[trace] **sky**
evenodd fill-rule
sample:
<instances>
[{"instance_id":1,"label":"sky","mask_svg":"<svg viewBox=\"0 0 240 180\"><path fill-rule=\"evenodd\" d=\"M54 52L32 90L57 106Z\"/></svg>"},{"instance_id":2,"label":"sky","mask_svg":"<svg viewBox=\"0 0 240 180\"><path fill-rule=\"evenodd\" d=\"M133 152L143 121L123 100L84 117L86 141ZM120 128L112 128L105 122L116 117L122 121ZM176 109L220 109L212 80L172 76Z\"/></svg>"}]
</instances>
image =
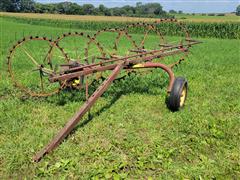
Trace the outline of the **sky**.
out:
<instances>
[{"instance_id":1,"label":"sky","mask_svg":"<svg viewBox=\"0 0 240 180\"><path fill-rule=\"evenodd\" d=\"M35 1L43 3L47 3L62 2L67 1L71 2L75 2L79 4L93 4L94 6L98 6L99 4L103 4L108 7L120 7L126 5L130 5L135 6L137 2L148 3L152 2L156 2L160 3L163 7L164 10L168 11L172 9L177 11L182 10L183 12L190 13L218 13L233 12L235 11L237 6L240 4L240 0L35 0Z\"/></svg>"}]
</instances>

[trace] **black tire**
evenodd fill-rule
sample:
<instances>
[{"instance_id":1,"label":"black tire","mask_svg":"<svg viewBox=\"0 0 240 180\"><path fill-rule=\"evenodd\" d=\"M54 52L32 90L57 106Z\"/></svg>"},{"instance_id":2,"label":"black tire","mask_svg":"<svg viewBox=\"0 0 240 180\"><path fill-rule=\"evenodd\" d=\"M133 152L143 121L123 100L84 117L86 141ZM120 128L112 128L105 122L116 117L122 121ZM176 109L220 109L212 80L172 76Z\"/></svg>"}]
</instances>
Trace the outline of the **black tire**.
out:
<instances>
[{"instance_id":1,"label":"black tire","mask_svg":"<svg viewBox=\"0 0 240 180\"><path fill-rule=\"evenodd\" d=\"M185 100L186 102L188 87L188 83L186 79L182 77L178 77L176 78L175 78L173 86L171 91L169 97L167 97L167 102L166 100L167 106L171 111L177 111L184 106Z\"/></svg>"}]
</instances>

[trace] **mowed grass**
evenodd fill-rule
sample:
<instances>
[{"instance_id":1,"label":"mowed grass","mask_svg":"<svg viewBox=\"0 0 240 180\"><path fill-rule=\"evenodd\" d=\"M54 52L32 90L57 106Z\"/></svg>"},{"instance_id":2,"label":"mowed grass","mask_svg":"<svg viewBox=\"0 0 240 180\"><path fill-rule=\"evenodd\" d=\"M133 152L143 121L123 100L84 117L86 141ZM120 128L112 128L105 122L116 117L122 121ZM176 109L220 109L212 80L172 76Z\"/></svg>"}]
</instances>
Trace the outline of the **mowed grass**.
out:
<instances>
[{"instance_id":1,"label":"mowed grass","mask_svg":"<svg viewBox=\"0 0 240 180\"><path fill-rule=\"evenodd\" d=\"M13 87L6 72L6 58L8 49L12 44L14 40L22 37L22 32L34 34L43 34L55 37L68 29L63 29L14 23L1 18L1 63L0 104L0 175L3 179L31 177L40 178L73 178L77 179L102 178L113 178L146 179L151 177L155 179L161 178L170 179L188 178L205 179L213 178L222 179L236 179L240 177L239 139L240 101L239 97L240 87L239 81L240 75L239 40L201 39L204 43L192 48L191 53L185 62L175 69L176 76L185 76L189 82L189 92L186 106L180 112L172 113L166 108L165 101L167 82L167 75L155 73L144 77L132 76L112 86L94 106L91 110L91 118L85 116L83 120L74 131L54 152L43 158L41 162L37 163L32 162L32 156L45 145L80 107L84 100L80 92L74 91L61 93L48 98L28 98L20 91Z\"/></svg>"},{"instance_id":2,"label":"mowed grass","mask_svg":"<svg viewBox=\"0 0 240 180\"><path fill-rule=\"evenodd\" d=\"M152 22L156 20L156 18L144 18L132 17L106 16L99 16L79 15L74 15L48 14L28 13L16 13L4 12L0 12L0 16L20 17L22 18L43 19L61 20L82 21L103 21L124 22L136 22L143 21ZM218 23L225 22L240 22L240 17L235 15L236 14L227 14L224 16L205 16L197 14L196 15L178 14L173 14L175 17L181 21L194 22L220 22Z\"/></svg>"},{"instance_id":3,"label":"mowed grass","mask_svg":"<svg viewBox=\"0 0 240 180\"><path fill-rule=\"evenodd\" d=\"M27 18L47 19L58 20L64 20L83 21L104 21L123 22L129 22L148 21L155 21L156 19L151 18L147 18L129 17L111 16L99 16L81 15L72 15L54 14L47 14L29 13L14 13L4 12L0 12L0 16L9 16Z\"/></svg>"}]
</instances>

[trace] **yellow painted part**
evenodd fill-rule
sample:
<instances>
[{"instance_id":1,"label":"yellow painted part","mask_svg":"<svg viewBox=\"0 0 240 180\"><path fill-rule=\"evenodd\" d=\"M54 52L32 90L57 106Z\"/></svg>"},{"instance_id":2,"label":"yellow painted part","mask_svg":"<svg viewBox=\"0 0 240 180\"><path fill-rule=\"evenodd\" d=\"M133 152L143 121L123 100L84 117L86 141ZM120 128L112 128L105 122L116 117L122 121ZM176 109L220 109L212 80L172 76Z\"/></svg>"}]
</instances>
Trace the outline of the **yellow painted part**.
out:
<instances>
[{"instance_id":1,"label":"yellow painted part","mask_svg":"<svg viewBox=\"0 0 240 180\"><path fill-rule=\"evenodd\" d=\"M132 67L134 68L140 68L144 67L144 64L137 64Z\"/></svg>"},{"instance_id":2,"label":"yellow painted part","mask_svg":"<svg viewBox=\"0 0 240 180\"><path fill-rule=\"evenodd\" d=\"M102 72L100 72L96 74L96 78L97 80L101 78L102 76Z\"/></svg>"},{"instance_id":3,"label":"yellow painted part","mask_svg":"<svg viewBox=\"0 0 240 180\"><path fill-rule=\"evenodd\" d=\"M186 98L187 92L186 86L184 86L182 90L182 92L180 98L180 106L181 108L184 104Z\"/></svg>"},{"instance_id":4,"label":"yellow painted part","mask_svg":"<svg viewBox=\"0 0 240 180\"><path fill-rule=\"evenodd\" d=\"M74 86L76 86L80 84L80 80L79 79L75 79L77 80L73 80L75 81L71 84Z\"/></svg>"}]
</instances>

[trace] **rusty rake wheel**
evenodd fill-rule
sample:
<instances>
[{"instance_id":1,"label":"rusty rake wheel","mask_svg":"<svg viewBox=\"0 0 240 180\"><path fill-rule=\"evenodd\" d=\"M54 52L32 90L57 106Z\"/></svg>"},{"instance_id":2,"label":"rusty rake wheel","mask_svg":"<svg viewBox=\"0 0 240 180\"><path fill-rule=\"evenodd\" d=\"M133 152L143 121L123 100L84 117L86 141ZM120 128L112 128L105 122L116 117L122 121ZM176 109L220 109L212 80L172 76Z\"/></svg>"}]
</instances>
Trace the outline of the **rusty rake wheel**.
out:
<instances>
[{"instance_id":1,"label":"rusty rake wheel","mask_svg":"<svg viewBox=\"0 0 240 180\"><path fill-rule=\"evenodd\" d=\"M86 48L88 53L91 54L91 47L97 42L103 49L104 54L103 55L98 57L97 59L97 63L104 63L104 61L114 58L120 58L124 56L124 55L128 55L130 53L126 53L126 44L131 47L136 47L130 36L126 35L125 33L122 29L114 28L108 28L110 29L105 28L105 29L97 31L96 33L92 35L92 37L88 43L87 44L87 48ZM110 72L108 71L104 71L106 72L100 72L96 74L96 80L104 80L108 77ZM123 48L119 48L119 42L124 39L125 41L125 47L123 47ZM125 76L126 73L120 72L120 76Z\"/></svg>"},{"instance_id":2,"label":"rusty rake wheel","mask_svg":"<svg viewBox=\"0 0 240 180\"><path fill-rule=\"evenodd\" d=\"M188 48L191 47L191 38L186 26L183 22L180 22L176 19L160 19L154 22L155 26L159 28L160 32L161 31L161 27L164 28L167 26L161 26L161 24L169 24L174 25L176 26L177 36L179 36L178 38L170 39L170 40L166 38L166 44L162 44L161 46L166 47L168 47L174 44L175 44L179 45L179 49L182 50L182 55L178 55L177 57L173 56L171 57L165 58L166 62L168 59L170 62L169 67L172 68L176 67L188 57L188 51L184 51L186 50L181 46L184 45L188 47Z\"/></svg>"},{"instance_id":3,"label":"rusty rake wheel","mask_svg":"<svg viewBox=\"0 0 240 180\"><path fill-rule=\"evenodd\" d=\"M132 54L140 53L144 52L148 50L159 49L160 44L166 44L166 41L162 33L156 28L156 24L152 23L153 24L141 22L143 23L136 23L130 24L125 27L121 28L113 28L100 30L96 32L93 36L93 40L96 40L101 43L101 45L104 49L108 57L111 58L124 56ZM122 79L130 74L136 70L129 70L126 72L121 72L118 79ZM136 71L144 71L138 74L146 74L147 72L151 72L151 70L145 70L139 69ZM109 73L103 73L101 77L107 77ZM135 33L141 31L143 35L142 36ZM89 47L93 41L92 40L88 45L87 49L91 49ZM161 48L164 49L164 46ZM108 39L107 41L106 43L106 39Z\"/></svg>"},{"instance_id":4,"label":"rusty rake wheel","mask_svg":"<svg viewBox=\"0 0 240 180\"><path fill-rule=\"evenodd\" d=\"M125 27L121 28L113 28L100 30L95 33L93 37L93 39L94 39L101 43L101 46L105 48L104 49L109 59L110 58L120 58L120 57L132 54L141 53L145 51L144 47L147 40L148 42L149 38L149 37L152 33L157 35L157 42L155 45L155 49L159 48L159 44L165 42L163 35L155 28L154 24L142 23L132 23L134 24L130 24ZM126 72L121 72L118 79L122 79L130 74L136 70L129 70ZM140 31L138 30L142 28L143 36L137 35L136 34L136 30ZM148 43L148 49L152 49L153 47L153 43ZM109 73L103 73L103 77L107 77ZM143 70L139 70L137 71L141 71Z\"/></svg>"},{"instance_id":5,"label":"rusty rake wheel","mask_svg":"<svg viewBox=\"0 0 240 180\"><path fill-rule=\"evenodd\" d=\"M108 57L108 58L120 56L124 55L129 54L126 50L130 49L131 48L137 48L137 46L135 42L133 40L131 36L127 34L125 30L120 28L108 28L110 29L105 29L97 31L93 36L93 39L98 41L104 49L105 52ZM89 48L89 47L92 43L94 41L90 41L88 45L88 50ZM120 44L120 40L121 41L124 40L124 44Z\"/></svg>"},{"instance_id":6,"label":"rusty rake wheel","mask_svg":"<svg viewBox=\"0 0 240 180\"><path fill-rule=\"evenodd\" d=\"M92 37L88 34L81 32L68 32L70 33L65 33L58 37L55 41L56 46L58 47L64 56L65 61L69 64L75 65L78 66L82 66L97 63L101 57L104 61L105 56L106 58L106 53L105 53L103 48L97 40L93 37ZM97 80L101 78L101 74L97 73L96 75L89 75L87 78L83 76L67 81L64 82L65 86L76 89L82 89L84 84L88 84L89 85L97 79Z\"/></svg>"},{"instance_id":7,"label":"rusty rake wheel","mask_svg":"<svg viewBox=\"0 0 240 180\"><path fill-rule=\"evenodd\" d=\"M105 53L102 46L93 38L89 35L82 32L68 32L70 33L65 33L57 38L55 42L64 55L64 57L67 62L72 61L76 61L84 65L88 64L95 63L96 57L101 56L101 57L105 57ZM92 45L90 48L90 44Z\"/></svg>"},{"instance_id":8,"label":"rusty rake wheel","mask_svg":"<svg viewBox=\"0 0 240 180\"><path fill-rule=\"evenodd\" d=\"M155 49L159 49L160 44L165 44L166 42L166 41L162 33L156 27L156 25L157 24L141 22L143 23L135 23L128 25L124 28L125 33L131 36L133 40L136 44L138 49L141 50L147 50L151 49L151 50ZM142 36L137 35L141 38L136 39L134 36L135 31L141 32ZM153 38L155 40L153 41Z\"/></svg>"},{"instance_id":9,"label":"rusty rake wheel","mask_svg":"<svg viewBox=\"0 0 240 180\"><path fill-rule=\"evenodd\" d=\"M134 46L130 49L128 54L140 54L146 52L150 50L159 49L160 44L164 44L167 42L166 41L162 33L156 28L156 24L143 22L139 22L141 23L132 23L121 29L120 29L123 33L121 34L125 35ZM133 69L131 70L126 70L128 71L119 78L119 79L123 79L133 73L140 75L145 75L153 71L149 69ZM118 49L120 46L120 38L115 41L115 44ZM163 51L164 53L164 47L163 49L162 47ZM142 57L144 56L146 55L142 55Z\"/></svg>"},{"instance_id":10,"label":"rusty rake wheel","mask_svg":"<svg viewBox=\"0 0 240 180\"><path fill-rule=\"evenodd\" d=\"M120 58L133 53L128 49L136 49L137 47L136 43L134 41L130 35L122 28L105 28L105 29L97 31L93 36L93 37L91 41L90 40L87 47L88 51L95 42L93 41L97 41L103 48L105 55L105 57L97 59L99 60L97 61L103 62L106 60L113 58ZM101 77L102 80L107 78L109 76L109 72L101 72L103 73L98 73L97 77ZM118 79L122 79L128 73L124 72L120 72L119 76L118 74Z\"/></svg>"},{"instance_id":11,"label":"rusty rake wheel","mask_svg":"<svg viewBox=\"0 0 240 180\"><path fill-rule=\"evenodd\" d=\"M59 72L58 64L62 64L64 61L60 57L64 55L62 53L50 38L42 37L35 36L35 37L29 36L31 37L26 37L19 41L14 45L10 51L8 58L8 71L11 79L17 87L26 93L31 96L43 97L51 95L58 92L62 87L61 83L50 83L48 79L50 76L58 72Z\"/></svg>"}]
</instances>

